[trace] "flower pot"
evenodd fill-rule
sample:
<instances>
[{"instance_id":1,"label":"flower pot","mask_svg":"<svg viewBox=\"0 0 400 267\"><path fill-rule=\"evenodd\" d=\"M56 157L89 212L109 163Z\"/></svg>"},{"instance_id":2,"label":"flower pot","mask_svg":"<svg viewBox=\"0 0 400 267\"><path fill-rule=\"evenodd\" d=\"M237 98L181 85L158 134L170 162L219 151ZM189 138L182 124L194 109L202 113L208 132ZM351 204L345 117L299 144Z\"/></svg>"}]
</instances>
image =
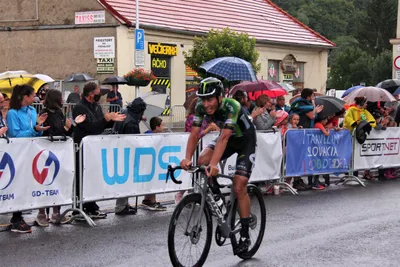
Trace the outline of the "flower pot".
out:
<instances>
[{"instance_id":1,"label":"flower pot","mask_svg":"<svg viewBox=\"0 0 400 267\"><path fill-rule=\"evenodd\" d=\"M151 80L136 79L138 78L127 77L126 79L128 83L127 84L127 85L132 86L145 86L149 85L150 81Z\"/></svg>"}]
</instances>

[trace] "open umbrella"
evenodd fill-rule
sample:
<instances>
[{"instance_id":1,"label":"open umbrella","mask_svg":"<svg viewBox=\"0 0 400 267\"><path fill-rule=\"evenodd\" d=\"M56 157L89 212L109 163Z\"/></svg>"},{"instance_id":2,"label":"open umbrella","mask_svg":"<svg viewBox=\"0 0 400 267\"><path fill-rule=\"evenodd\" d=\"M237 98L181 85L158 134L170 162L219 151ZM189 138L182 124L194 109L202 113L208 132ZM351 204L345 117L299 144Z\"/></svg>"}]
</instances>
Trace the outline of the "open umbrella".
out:
<instances>
[{"instance_id":1,"label":"open umbrella","mask_svg":"<svg viewBox=\"0 0 400 267\"><path fill-rule=\"evenodd\" d=\"M344 106L345 102L342 100L338 98L330 96L319 96L315 97L315 104L318 105L323 105L324 107L322 111L318 114L318 116L325 117L331 116L340 111L344 108Z\"/></svg>"},{"instance_id":2,"label":"open umbrella","mask_svg":"<svg viewBox=\"0 0 400 267\"><path fill-rule=\"evenodd\" d=\"M19 70L21 71L9 71L1 73L0 74L0 91L6 93L12 93L12 91L15 85L18 85L27 84L31 86L35 89L35 93L45 82L31 74L25 71Z\"/></svg>"},{"instance_id":3,"label":"open umbrella","mask_svg":"<svg viewBox=\"0 0 400 267\"><path fill-rule=\"evenodd\" d=\"M38 78L39 79L40 79L45 82L48 83L54 82L55 80L49 76L44 74L35 74L34 76Z\"/></svg>"},{"instance_id":4,"label":"open umbrella","mask_svg":"<svg viewBox=\"0 0 400 267\"><path fill-rule=\"evenodd\" d=\"M343 98L353 91L360 88L362 88L365 86L358 85L356 86L354 86L349 88L342 94L342 98Z\"/></svg>"},{"instance_id":5,"label":"open umbrella","mask_svg":"<svg viewBox=\"0 0 400 267\"><path fill-rule=\"evenodd\" d=\"M398 87L392 95L397 96L395 95L400 95L400 87Z\"/></svg>"},{"instance_id":6,"label":"open umbrella","mask_svg":"<svg viewBox=\"0 0 400 267\"><path fill-rule=\"evenodd\" d=\"M111 85L116 84L126 84L128 83L126 79L122 77L118 76L109 76L111 77L107 77L102 83L103 84L107 84Z\"/></svg>"},{"instance_id":7,"label":"open umbrella","mask_svg":"<svg viewBox=\"0 0 400 267\"><path fill-rule=\"evenodd\" d=\"M201 65L200 68L205 70L207 72L224 78L229 81L257 81L253 67L250 63L240 58L234 57L221 57L209 61Z\"/></svg>"},{"instance_id":8,"label":"open umbrella","mask_svg":"<svg viewBox=\"0 0 400 267\"><path fill-rule=\"evenodd\" d=\"M381 88L375 87L364 87L355 90L348 95L344 99L348 104L354 102L355 97L361 97L365 96L369 102L377 102L381 101L384 102L391 101L395 101L395 98L388 91Z\"/></svg>"},{"instance_id":9,"label":"open umbrella","mask_svg":"<svg viewBox=\"0 0 400 267\"><path fill-rule=\"evenodd\" d=\"M95 79L88 75L84 73L75 73L77 74L73 74L64 80L64 82L84 82L92 80L96 80Z\"/></svg>"},{"instance_id":10,"label":"open umbrella","mask_svg":"<svg viewBox=\"0 0 400 267\"><path fill-rule=\"evenodd\" d=\"M382 88L388 91L392 94L395 92L400 85L400 80L398 79L390 79L383 81L377 84L376 87L381 88Z\"/></svg>"},{"instance_id":11,"label":"open umbrella","mask_svg":"<svg viewBox=\"0 0 400 267\"><path fill-rule=\"evenodd\" d=\"M247 92L247 93L267 90L281 88L279 89L283 89L281 85L280 85L274 81L264 80L260 80L258 81L252 82L246 81L236 85L231 89L229 94L232 95L237 91L239 90Z\"/></svg>"},{"instance_id":12,"label":"open umbrella","mask_svg":"<svg viewBox=\"0 0 400 267\"><path fill-rule=\"evenodd\" d=\"M268 96L271 98L275 98L281 96L287 95L288 94L286 90L282 88L275 88L273 89L260 91L252 92L248 92L248 96L250 100L255 101L259 96L263 94Z\"/></svg>"}]
</instances>

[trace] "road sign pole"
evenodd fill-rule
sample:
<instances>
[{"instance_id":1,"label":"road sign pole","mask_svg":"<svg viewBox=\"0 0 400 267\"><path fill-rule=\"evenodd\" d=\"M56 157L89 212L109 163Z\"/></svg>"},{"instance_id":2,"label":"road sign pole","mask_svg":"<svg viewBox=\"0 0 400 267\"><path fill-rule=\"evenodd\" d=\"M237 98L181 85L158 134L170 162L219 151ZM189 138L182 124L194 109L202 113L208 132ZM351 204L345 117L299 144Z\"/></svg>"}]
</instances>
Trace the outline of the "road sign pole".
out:
<instances>
[{"instance_id":1,"label":"road sign pole","mask_svg":"<svg viewBox=\"0 0 400 267\"><path fill-rule=\"evenodd\" d=\"M135 22L136 29L139 29L139 0L136 0L136 24ZM136 86L135 92L135 96L136 98L139 97L139 86ZM135 35L135 53L136 51L136 33ZM137 64L136 59L135 61L136 68L137 70L139 66Z\"/></svg>"}]
</instances>

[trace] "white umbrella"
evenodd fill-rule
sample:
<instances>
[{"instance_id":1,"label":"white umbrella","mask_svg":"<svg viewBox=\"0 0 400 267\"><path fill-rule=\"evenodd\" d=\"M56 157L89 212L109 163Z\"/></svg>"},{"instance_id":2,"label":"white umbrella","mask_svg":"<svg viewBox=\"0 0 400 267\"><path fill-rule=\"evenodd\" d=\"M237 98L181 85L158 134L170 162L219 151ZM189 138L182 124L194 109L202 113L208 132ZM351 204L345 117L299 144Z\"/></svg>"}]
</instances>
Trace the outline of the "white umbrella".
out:
<instances>
[{"instance_id":1,"label":"white umbrella","mask_svg":"<svg viewBox=\"0 0 400 267\"><path fill-rule=\"evenodd\" d=\"M353 91L343 99L349 104L353 103L355 98L358 97L366 97L368 102L377 102L381 101L382 102L395 101L395 99L391 94L391 93L384 89L376 87L362 87L364 88L360 88Z\"/></svg>"},{"instance_id":2,"label":"white umbrella","mask_svg":"<svg viewBox=\"0 0 400 267\"><path fill-rule=\"evenodd\" d=\"M282 82L278 82L278 84L282 86L287 92L291 92L295 90L297 90L294 86L288 83Z\"/></svg>"},{"instance_id":3,"label":"white umbrella","mask_svg":"<svg viewBox=\"0 0 400 267\"><path fill-rule=\"evenodd\" d=\"M44 74L35 74L34 76L41 80L42 80L47 83L54 82L55 80L49 76Z\"/></svg>"}]
</instances>

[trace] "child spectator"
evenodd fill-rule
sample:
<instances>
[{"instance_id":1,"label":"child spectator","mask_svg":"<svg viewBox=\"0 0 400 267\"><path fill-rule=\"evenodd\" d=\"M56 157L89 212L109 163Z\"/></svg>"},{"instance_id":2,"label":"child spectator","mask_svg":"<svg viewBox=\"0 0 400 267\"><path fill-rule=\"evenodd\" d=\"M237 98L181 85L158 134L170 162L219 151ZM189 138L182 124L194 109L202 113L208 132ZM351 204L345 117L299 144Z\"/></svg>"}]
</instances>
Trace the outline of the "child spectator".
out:
<instances>
[{"instance_id":1,"label":"child spectator","mask_svg":"<svg viewBox=\"0 0 400 267\"><path fill-rule=\"evenodd\" d=\"M276 110L276 121L274 125L275 126L279 129L282 135L282 138L285 134L285 133L288 129L288 113L282 110L278 110L277 112Z\"/></svg>"},{"instance_id":2,"label":"child spectator","mask_svg":"<svg viewBox=\"0 0 400 267\"><path fill-rule=\"evenodd\" d=\"M300 118L298 114L294 113L289 116L289 121L288 128L294 128L292 129L302 128L302 126L299 126L299 124Z\"/></svg>"},{"instance_id":3,"label":"child spectator","mask_svg":"<svg viewBox=\"0 0 400 267\"><path fill-rule=\"evenodd\" d=\"M325 117L320 117L317 117L316 122L313 128L320 129L325 136L329 136L330 132L328 131L331 130L326 128L328 121L329 120ZM319 179L319 175L314 175L314 181L312 187L313 190L322 190L326 188L320 184Z\"/></svg>"},{"instance_id":4,"label":"child spectator","mask_svg":"<svg viewBox=\"0 0 400 267\"><path fill-rule=\"evenodd\" d=\"M156 201L156 196L155 194L151 194L145 196L142 202L143 207L146 209L156 211L166 211L167 208ZM157 117L152 117L150 120L150 128L152 129L145 132L146 134L157 133L163 133L164 131L164 124L161 118Z\"/></svg>"}]
</instances>

